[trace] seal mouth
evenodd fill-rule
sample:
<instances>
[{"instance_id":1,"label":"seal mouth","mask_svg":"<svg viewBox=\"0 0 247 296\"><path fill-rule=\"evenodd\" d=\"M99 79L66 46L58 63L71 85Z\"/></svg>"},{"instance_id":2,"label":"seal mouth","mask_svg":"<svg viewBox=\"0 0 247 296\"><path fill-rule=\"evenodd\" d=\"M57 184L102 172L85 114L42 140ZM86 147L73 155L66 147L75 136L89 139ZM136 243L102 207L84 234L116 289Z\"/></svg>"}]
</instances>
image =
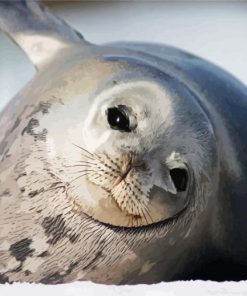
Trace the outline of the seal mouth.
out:
<instances>
[{"instance_id":1,"label":"seal mouth","mask_svg":"<svg viewBox=\"0 0 247 296\"><path fill-rule=\"evenodd\" d=\"M189 175L186 168L173 168L165 171L165 175L160 176L156 171L156 175L132 153L116 157L112 157L105 153L91 153L84 149L82 165L85 166L83 175L74 182L69 185L68 194L75 201L83 213L97 221L108 225L131 228L134 227L140 227L170 220L177 217L182 210L187 207L188 201Z\"/></svg>"},{"instance_id":2,"label":"seal mouth","mask_svg":"<svg viewBox=\"0 0 247 296\"><path fill-rule=\"evenodd\" d=\"M125 180L127 176L130 172L132 169L132 161L133 159L131 155L126 163L125 161L122 167L122 171L120 176L116 178L115 183L114 181L113 187L115 187L121 183L121 182Z\"/></svg>"},{"instance_id":3,"label":"seal mouth","mask_svg":"<svg viewBox=\"0 0 247 296\"><path fill-rule=\"evenodd\" d=\"M185 214L190 206L192 201L189 197L191 193L190 190L192 186L192 174L187 165L186 164L186 169L176 168L171 169L170 172L175 184L177 184L178 193L180 191L187 190L187 200L185 205L182 209L172 216L165 219L148 224L141 225L135 226L120 226L105 222L99 220L89 215L84 212L85 215L91 220L105 226L106 227L114 230L115 228L118 232L121 228L122 231L137 230L135 231L142 230L151 230L155 228L160 227L164 228L168 230L178 222L178 220L182 219Z\"/></svg>"}]
</instances>

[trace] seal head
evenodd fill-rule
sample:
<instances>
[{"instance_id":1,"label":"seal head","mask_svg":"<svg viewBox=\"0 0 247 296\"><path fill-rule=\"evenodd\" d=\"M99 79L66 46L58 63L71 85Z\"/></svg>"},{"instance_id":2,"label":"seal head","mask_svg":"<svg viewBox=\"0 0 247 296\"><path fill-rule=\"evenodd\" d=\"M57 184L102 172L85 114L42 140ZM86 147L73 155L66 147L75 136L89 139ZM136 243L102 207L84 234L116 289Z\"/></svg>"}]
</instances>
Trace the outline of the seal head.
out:
<instances>
[{"instance_id":1,"label":"seal head","mask_svg":"<svg viewBox=\"0 0 247 296\"><path fill-rule=\"evenodd\" d=\"M149 66L139 65L131 64L122 63L126 68L124 73L117 73L125 79L115 79L116 84L94 94L93 103L83 125L83 138L81 166L76 167L82 174L82 178L78 177L70 186L70 194L81 201L81 206L84 212L98 221L117 226L133 227L147 225L175 217L183 210L193 198L192 188L196 178L207 178L206 170L216 164L213 159L211 163L208 157L212 146L204 143L211 143L214 137L212 128L206 116L196 103L192 94L171 77ZM141 77L134 77L134 73L139 72L147 73ZM199 127L197 121L198 115L201 119ZM189 113L191 119L186 119Z\"/></svg>"}]
</instances>

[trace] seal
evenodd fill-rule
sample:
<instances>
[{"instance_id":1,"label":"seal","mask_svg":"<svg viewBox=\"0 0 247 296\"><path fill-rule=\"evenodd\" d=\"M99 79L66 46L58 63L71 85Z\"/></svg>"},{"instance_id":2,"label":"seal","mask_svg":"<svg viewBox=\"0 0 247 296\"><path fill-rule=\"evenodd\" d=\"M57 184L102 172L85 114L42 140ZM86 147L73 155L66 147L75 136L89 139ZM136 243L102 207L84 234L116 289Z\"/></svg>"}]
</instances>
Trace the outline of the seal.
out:
<instances>
[{"instance_id":1,"label":"seal","mask_svg":"<svg viewBox=\"0 0 247 296\"><path fill-rule=\"evenodd\" d=\"M26 53L37 69L37 74L9 104L0 116L0 282L20 282L63 283L78 280L91 280L96 282L121 284L148 283L184 279L247 279L246 195L247 152L247 88L240 82L220 68L200 58L178 49L163 45L147 43L119 43L96 46L85 41L83 37L36 2L27 1L14 3L1 2L0 26Z\"/></svg>"}]
</instances>

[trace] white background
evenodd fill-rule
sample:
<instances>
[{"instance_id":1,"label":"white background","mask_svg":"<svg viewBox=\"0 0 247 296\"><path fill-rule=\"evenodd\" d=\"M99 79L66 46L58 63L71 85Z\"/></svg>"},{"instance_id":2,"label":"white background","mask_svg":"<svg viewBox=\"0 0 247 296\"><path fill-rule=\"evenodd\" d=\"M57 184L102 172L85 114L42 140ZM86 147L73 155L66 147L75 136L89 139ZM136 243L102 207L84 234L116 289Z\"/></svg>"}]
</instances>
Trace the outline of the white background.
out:
<instances>
[{"instance_id":1,"label":"white background","mask_svg":"<svg viewBox=\"0 0 247 296\"><path fill-rule=\"evenodd\" d=\"M247 2L215 2L211 1L207 2L199 1L195 2L152 2L124 2L120 1L108 2L93 2L67 1L62 5L53 0L52 10L81 32L88 41L98 43L122 40L158 42L175 46L189 51L205 58L223 67L247 84ZM23 53L0 34L0 108L34 75L34 70Z\"/></svg>"}]
</instances>

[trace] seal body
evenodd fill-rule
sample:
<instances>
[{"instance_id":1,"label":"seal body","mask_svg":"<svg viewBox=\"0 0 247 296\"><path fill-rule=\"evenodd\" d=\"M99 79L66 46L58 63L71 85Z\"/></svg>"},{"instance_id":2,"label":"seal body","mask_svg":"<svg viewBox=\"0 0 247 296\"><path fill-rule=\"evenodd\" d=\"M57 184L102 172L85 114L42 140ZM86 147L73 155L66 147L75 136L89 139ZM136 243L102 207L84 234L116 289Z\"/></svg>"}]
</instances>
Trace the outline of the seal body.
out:
<instances>
[{"instance_id":1,"label":"seal body","mask_svg":"<svg viewBox=\"0 0 247 296\"><path fill-rule=\"evenodd\" d=\"M163 45L155 44L118 43L99 46L89 44L75 45L64 49L46 64L39 68L38 74L10 103L0 117L0 151L1 155L0 178L0 276L1 282L25 281L29 282L60 283L78 280L92 280L96 282L121 284L132 283L152 283L164 280L195 279L247 279L247 258L245 252L247 245L245 212L247 192L246 178L247 170L246 144L247 88L228 73L206 61L183 51Z\"/></svg>"}]
</instances>

